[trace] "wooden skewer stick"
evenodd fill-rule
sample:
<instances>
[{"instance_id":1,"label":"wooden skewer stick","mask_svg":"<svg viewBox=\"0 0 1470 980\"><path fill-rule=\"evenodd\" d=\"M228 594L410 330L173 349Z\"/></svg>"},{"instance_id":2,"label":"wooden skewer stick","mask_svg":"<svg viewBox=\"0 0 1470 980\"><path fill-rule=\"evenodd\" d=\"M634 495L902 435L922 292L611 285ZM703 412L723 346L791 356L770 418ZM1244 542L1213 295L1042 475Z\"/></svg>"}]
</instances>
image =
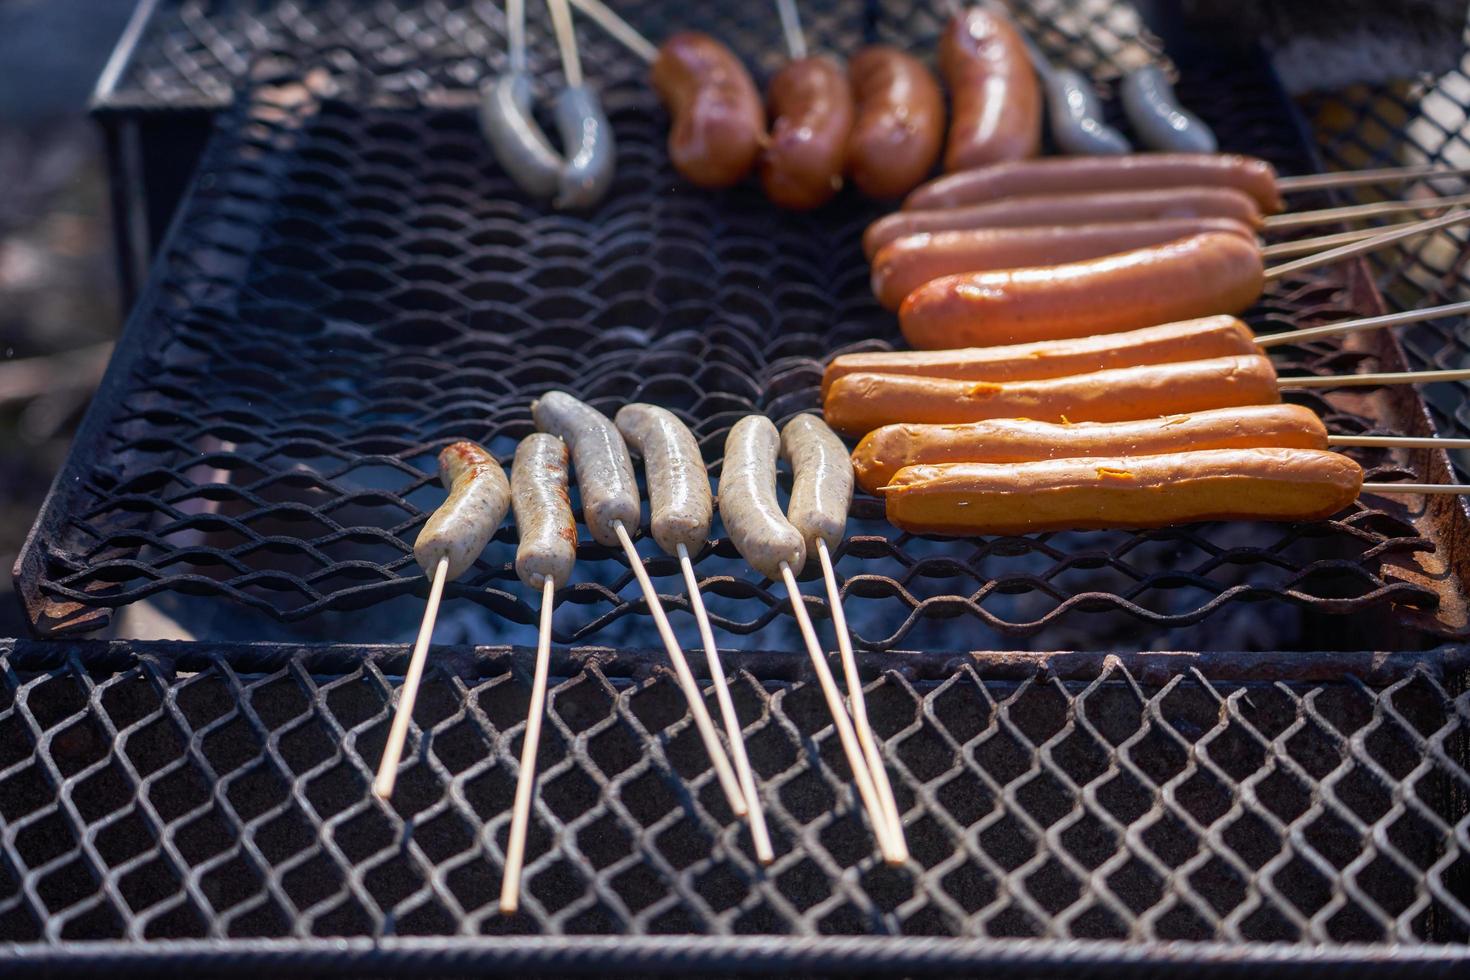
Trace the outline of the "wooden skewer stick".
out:
<instances>
[{"instance_id":1,"label":"wooden skewer stick","mask_svg":"<svg viewBox=\"0 0 1470 980\"><path fill-rule=\"evenodd\" d=\"M1470 380L1470 369L1420 371L1372 373L1305 377L1291 376L1278 377L1278 385L1283 388L1303 389L1308 388L1327 388L1397 384L1416 384Z\"/></svg>"},{"instance_id":2,"label":"wooden skewer stick","mask_svg":"<svg viewBox=\"0 0 1470 980\"><path fill-rule=\"evenodd\" d=\"M1334 172L1277 178L1276 187L1280 193L1291 193L1343 187L1406 182L1424 179L1470 176L1470 168L1448 168L1430 164L1368 170Z\"/></svg>"},{"instance_id":3,"label":"wooden skewer stick","mask_svg":"<svg viewBox=\"0 0 1470 980\"><path fill-rule=\"evenodd\" d=\"M1301 212L1291 212L1266 216L1261 224L1266 230L1278 231L1363 218L1428 211L1470 204L1470 194L1401 200L1373 202Z\"/></svg>"},{"instance_id":4,"label":"wooden skewer stick","mask_svg":"<svg viewBox=\"0 0 1470 980\"><path fill-rule=\"evenodd\" d=\"M1352 320L1278 333L1256 336L1257 346L1268 347L1418 322L1470 312L1470 300L1367 318Z\"/></svg>"},{"instance_id":5,"label":"wooden skewer stick","mask_svg":"<svg viewBox=\"0 0 1470 980\"><path fill-rule=\"evenodd\" d=\"M841 659L849 693L848 699L858 739L872 776L878 801L888 822L891 843L900 854L899 863L906 861L908 855L903 826L884 761L870 724L861 679L859 675L829 549L825 539L817 538L818 554L824 577Z\"/></svg>"},{"instance_id":6,"label":"wooden skewer stick","mask_svg":"<svg viewBox=\"0 0 1470 980\"><path fill-rule=\"evenodd\" d=\"M399 693L398 703L378 771L373 784L373 794L381 800L389 800L395 787L397 773L423 672L431 639L448 574L448 557L442 557L437 563L421 625Z\"/></svg>"},{"instance_id":7,"label":"wooden skewer stick","mask_svg":"<svg viewBox=\"0 0 1470 980\"><path fill-rule=\"evenodd\" d=\"M895 845L881 804L840 692L825 659L810 618L806 610L794 575L788 563L783 562L780 569L793 610L844 751L862 802L868 813L880 851L886 863L893 865L903 864L906 859L906 849Z\"/></svg>"},{"instance_id":8,"label":"wooden skewer stick","mask_svg":"<svg viewBox=\"0 0 1470 980\"><path fill-rule=\"evenodd\" d=\"M774 862L774 853L753 773L744 743L743 734L729 689L688 549L681 541L676 547L692 609L704 647L722 716L740 788L748 807L748 818L757 859L763 866Z\"/></svg>"},{"instance_id":9,"label":"wooden skewer stick","mask_svg":"<svg viewBox=\"0 0 1470 980\"><path fill-rule=\"evenodd\" d=\"M748 815L747 804L704 701L703 696L674 634L657 593L623 523L616 520L614 527L643 593L650 612L673 665L679 684L689 704L697 730L714 767L716 775L734 813L742 819Z\"/></svg>"},{"instance_id":10,"label":"wooden skewer stick","mask_svg":"<svg viewBox=\"0 0 1470 980\"><path fill-rule=\"evenodd\" d=\"M637 56L650 64L656 59L658 52L657 47L608 7L599 0L568 0L571 4L601 26L607 33Z\"/></svg>"},{"instance_id":11,"label":"wooden skewer stick","mask_svg":"<svg viewBox=\"0 0 1470 980\"><path fill-rule=\"evenodd\" d=\"M568 87L574 88L581 87L583 83L582 71L575 33L567 0L548 0L548 5L559 50L565 80Z\"/></svg>"},{"instance_id":12,"label":"wooden skewer stick","mask_svg":"<svg viewBox=\"0 0 1470 980\"><path fill-rule=\"evenodd\" d=\"M1470 485L1445 484L1397 483L1386 483L1362 483L1361 493L1393 494L1470 495Z\"/></svg>"},{"instance_id":13,"label":"wooden skewer stick","mask_svg":"<svg viewBox=\"0 0 1470 980\"><path fill-rule=\"evenodd\" d=\"M1418 222L1403 222L1398 224L1358 228L1336 233L1308 238L1285 241L1261 246L1261 254L1264 259L1284 258L1314 253L1335 246L1364 240L1388 232L1407 228Z\"/></svg>"},{"instance_id":14,"label":"wooden skewer stick","mask_svg":"<svg viewBox=\"0 0 1470 980\"><path fill-rule=\"evenodd\" d=\"M1336 435L1330 434L1327 441L1330 446L1406 448L1442 449L1470 449L1470 438L1355 435Z\"/></svg>"},{"instance_id":15,"label":"wooden skewer stick","mask_svg":"<svg viewBox=\"0 0 1470 980\"><path fill-rule=\"evenodd\" d=\"M554 580L548 577L544 582L539 624L538 642L531 695L521 755L509 837L506 852L499 906L501 914L511 915L518 910L520 883L534 783L535 769L546 698L555 585Z\"/></svg>"},{"instance_id":16,"label":"wooden skewer stick","mask_svg":"<svg viewBox=\"0 0 1470 980\"><path fill-rule=\"evenodd\" d=\"M1265 269L1265 277L1268 281L1287 275L1325 265L1346 258L1369 253L1403 240L1457 224L1470 221L1470 208L1422 222L1418 222L1402 229Z\"/></svg>"}]
</instances>

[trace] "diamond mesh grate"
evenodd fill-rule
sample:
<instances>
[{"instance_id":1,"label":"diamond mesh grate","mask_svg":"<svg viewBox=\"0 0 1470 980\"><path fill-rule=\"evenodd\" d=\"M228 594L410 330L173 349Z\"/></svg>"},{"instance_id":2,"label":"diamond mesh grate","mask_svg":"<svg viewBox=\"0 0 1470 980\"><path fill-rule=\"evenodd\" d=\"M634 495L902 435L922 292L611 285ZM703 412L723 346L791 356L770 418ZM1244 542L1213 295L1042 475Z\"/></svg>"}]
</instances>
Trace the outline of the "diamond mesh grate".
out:
<instances>
[{"instance_id":1,"label":"diamond mesh grate","mask_svg":"<svg viewBox=\"0 0 1470 980\"><path fill-rule=\"evenodd\" d=\"M762 873L707 768L674 680L642 660L599 651L555 664L520 916L504 918L494 908L528 691L528 651L449 650L437 658L419 701L412 749L391 808L367 792L388 725L396 658L343 648L211 650L184 645L21 644L0 658L1 939L33 944L98 939L554 934L874 934L1131 941L1464 943L1470 935L1470 782L1463 655L1362 655L1319 668L1309 660L1181 655L990 657L870 661L869 699L908 828L912 861L885 868L873 854L818 692L801 679L779 679L781 657L753 655L735 677L734 694L771 819L778 860Z\"/></svg>"},{"instance_id":2,"label":"diamond mesh grate","mask_svg":"<svg viewBox=\"0 0 1470 980\"><path fill-rule=\"evenodd\" d=\"M609 411L626 400L649 399L678 410L693 426L713 468L733 420L755 410L779 419L817 404L821 362L831 351L898 342L894 321L871 300L857 238L876 208L850 195L814 216L776 214L751 187L711 196L679 186L663 158L664 123L636 61L605 39L588 45L620 143L619 176L609 201L587 218L545 213L523 202L489 159L467 109L396 105L395 89L370 75L331 69L334 48L295 55L305 74L273 57L258 65L252 94L224 118L151 291L135 313L124 353L28 550L21 584L41 629L96 627L100 613L149 597L167 597L198 632L199 607L218 597L258 612L261 634L367 640L407 636L424 583L408 552L419 524L440 498L432 472L434 452L452 438L477 438L503 458L528 430L531 398L561 386ZM837 566L858 640L868 648L970 649L1023 642L1041 649L1158 644L1160 627L1185 628L1231 614L1166 642L1193 648L1357 648L1366 640L1412 647L1455 627L1455 615L1439 616L1444 576L1425 517L1389 502L1311 526L1199 526L1152 533L1058 534L980 542L942 542L892 534L872 500L860 500ZM1198 62L1181 82L1181 92L1222 133L1291 172L1307 164L1270 81L1230 80L1242 67ZM624 557L584 543L575 584L559 597L557 640L639 646L650 626ZM799 648L785 593L758 579L720 536L697 559L716 627L749 647ZM459 613L463 639L524 643L533 617L510 568L513 531L505 528L477 568L448 591L496 614ZM1366 302L1339 279L1313 275L1276 284L1253 316L1257 323L1306 324L1350 316ZM1382 400L1346 395L1304 399L1342 432L1391 431L1416 424ZM1321 374L1395 356L1327 343L1284 352L1281 364ZM813 33L848 51L862 38L861 9L816 6L806 16ZM1370 452L1360 457L1378 479L1418 475L1407 460ZM644 545L652 573L684 608L676 565ZM1355 613L1357 622L1324 627L1321 617ZM723 36L766 43L731 22ZM895 13L875 33L909 27ZM939 21L917 17L920 35ZM1413 619L1372 614L1391 607Z\"/></svg>"}]
</instances>

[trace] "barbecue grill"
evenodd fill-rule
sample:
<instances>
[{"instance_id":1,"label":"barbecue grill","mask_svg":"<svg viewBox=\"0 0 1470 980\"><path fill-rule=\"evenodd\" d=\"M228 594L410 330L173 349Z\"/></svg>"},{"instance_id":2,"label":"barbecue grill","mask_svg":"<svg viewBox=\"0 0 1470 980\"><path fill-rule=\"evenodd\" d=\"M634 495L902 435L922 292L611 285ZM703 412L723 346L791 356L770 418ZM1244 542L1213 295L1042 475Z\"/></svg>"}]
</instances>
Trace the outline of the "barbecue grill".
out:
<instances>
[{"instance_id":1,"label":"barbecue grill","mask_svg":"<svg viewBox=\"0 0 1470 980\"><path fill-rule=\"evenodd\" d=\"M524 201L489 159L473 121L474 85L504 57L497 4L173 3L145 4L102 91L114 127L177 104L216 112L206 148L67 464L17 565L17 585L40 638L0 646L0 936L9 965L336 972L969 972L1339 970L1461 971L1470 952L1470 663L1463 645L1470 520L1458 499L1433 497L1420 510L1371 498L1342 520L1281 527L1223 523L1143 533L1052 534L956 543L896 534L861 496L836 568L913 856L901 869L877 860L786 603L718 537L696 559L777 843L777 863L762 870L715 782L622 553L584 541L575 582L562 593L521 914L494 911L527 698L534 613L510 566L514 535L505 529L449 596L418 710L393 804L368 795L425 585L409 547L436 493L433 456L449 440L472 437L503 456L530 429L530 397L559 386L605 410L638 398L670 406L691 424L715 472L728 426L751 410L782 420L815 404L825 355L898 342L895 323L873 303L857 237L876 211L849 193L815 215L775 214L750 187L711 195L679 186L663 155L664 123L635 59L579 18L581 44L619 138L618 180L606 203L586 217L548 213ZM1167 33L1183 99L1234 149L1266 157L1286 173L1316 170L1312 148L1260 55L1222 55ZM1089 0L1036 3L1030 28L1051 57L1105 77L1161 53L1129 7ZM1302 327L1382 311L1373 269L1362 263L1274 283L1252 322ZM803 4L813 46L848 52L875 38L930 52L942 18L906 2ZM1429 434L1454 421L1405 388L1298 395L1337 431ZM764 72L780 61L779 31L764 11L684 9L649 0L618 7L654 40L674 25L708 28ZM1415 364L1385 332L1284 349L1293 370L1323 374ZM195 642L75 639L143 599L181 623ZM1449 481L1446 456L1360 451L1371 480ZM686 610L676 563L643 548L668 609ZM549 30L534 22L532 68L555 74ZM820 622L829 613L810 580L805 604ZM1432 323L1411 338L1454 335Z\"/></svg>"}]
</instances>

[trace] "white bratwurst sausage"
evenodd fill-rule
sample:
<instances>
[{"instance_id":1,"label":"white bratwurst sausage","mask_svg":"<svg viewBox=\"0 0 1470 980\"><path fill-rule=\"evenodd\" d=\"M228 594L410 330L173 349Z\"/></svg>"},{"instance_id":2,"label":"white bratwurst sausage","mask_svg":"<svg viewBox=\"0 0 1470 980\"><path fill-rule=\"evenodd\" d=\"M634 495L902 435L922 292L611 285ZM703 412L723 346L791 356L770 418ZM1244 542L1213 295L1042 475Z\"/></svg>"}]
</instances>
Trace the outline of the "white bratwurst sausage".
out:
<instances>
[{"instance_id":1,"label":"white bratwurst sausage","mask_svg":"<svg viewBox=\"0 0 1470 980\"><path fill-rule=\"evenodd\" d=\"M624 405L616 414L616 425L627 442L643 459L651 515L650 522L652 536L664 552L674 555L681 543L692 554L697 554L708 538L713 512L712 496L708 474L699 445L693 434L675 414L663 408L645 403Z\"/></svg>"},{"instance_id":2,"label":"white bratwurst sausage","mask_svg":"<svg viewBox=\"0 0 1470 980\"><path fill-rule=\"evenodd\" d=\"M776 462L780 438L774 424L765 416L753 415L739 419L727 436L718 494L719 511L727 532L738 551L753 568L772 580L781 579L781 563L788 563L794 572L805 565L806 552L802 535L782 514L776 495Z\"/></svg>"},{"instance_id":3,"label":"white bratwurst sausage","mask_svg":"<svg viewBox=\"0 0 1470 980\"><path fill-rule=\"evenodd\" d=\"M447 579L454 580L467 571L486 546L505 516L510 504L510 487L502 467L488 451L473 442L461 441L446 447L438 456L440 480L450 492L448 498L431 515L415 540L414 555L421 568L431 577L440 559L448 559Z\"/></svg>"},{"instance_id":4,"label":"white bratwurst sausage","mask_svg":"<svg viewBox=\"0 0 1470 980\"><path fill-rule=\"evenodd\" d=\"M566 586L576 561L577 533L569 498L568 455L565 443L556 436L538 432L527 436L517 448L512 467L510 487L519 540L515 561L516 572L526 586L540 591L549 576L557 589Z\"/></svg>"},{"instance_id":5,"label":"white bratwurst sausage","mask_svg":"<svg viewBox=\"0 0 1470 980\"><path fill-rule=\"evenodd\" d=\"M621 521L630 535L636 533L640 517L640 499L632 463L626 444L611 420L596 410L564 392L552 391L532 403L532 415L539 430L561 437L569 448L580 492L584 519L593 538L603 545L616 546L620 542L614 527Z\"/></svg>"}]
</instances>

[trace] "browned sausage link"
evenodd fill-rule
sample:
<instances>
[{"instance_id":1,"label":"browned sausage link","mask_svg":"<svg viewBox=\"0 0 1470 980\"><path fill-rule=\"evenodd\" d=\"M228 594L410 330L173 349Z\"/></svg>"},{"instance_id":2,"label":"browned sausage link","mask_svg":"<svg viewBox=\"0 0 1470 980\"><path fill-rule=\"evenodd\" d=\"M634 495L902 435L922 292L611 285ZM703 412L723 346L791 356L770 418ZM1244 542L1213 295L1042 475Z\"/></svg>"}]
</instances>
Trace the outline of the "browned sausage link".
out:
<instances>
[{"instance_id":1,"label":"browned sausage link","mask_svg":"<svg viewBox=\"0 0 1470 980\"><path fill-rule=\"evenodd\" d=\"M841 188L846 146L853 119L852 94L841 68L830 57L814 56L791 61L771 80L767 110L774 121L769 141L759 163L764 190L773 203L791 210L805 210L821 206Z\"/></svg>"},{"instance_id":2,"label":"browned sausage link","mask_svg":"<svg viewBox=\"0 0 1470 980\"><path fill-rule=\"evenodd\" d=\"M765 138L765 119L758 91L739 59L724 44L705 34L689 31L674 33L662 44L652 67L651 83L673 118L668 143L670 158L676 170L692 183L705 188L720 188L735 184L750 172Z\"/></svg>"},{"instance_id":3,"label":"browned sausage link","mask_svg":"<svg viewBox=\"0 0 1470 980\"><path fill-rule=\"evenodd\" d=\"M1237 313L1253 305L1265 288L1261 249L1235 235L1212 233L1075 263L949 276L929 282L911 293L900 306L900 327L911 346L922 349L982 346L1082 337L1215 314Z\"/></svg>"},{"instance_id":4,"label":"browned sausage link","mask_svg":"<svg viewBox=\"0 0 1470 980\"><path fill-rule=\"evenodd\" d=\"M1203 218L1109 223L1071 227L996 229L921 234L895 240L879 251L872 264L872 290L883 306L894 311L911 292L928 282L946 275L1082 261L1141 247L1163 244L1192 235L1214 232L1237 235L1254 246L1258 242L1248 226L1229 219Z\"/></svg>"},{"instance_id":5,"label":"browned sausage link","mask_svg":"<svg viewBox=\"0 0 1470 980\"><path fill-rule=\"evenodd\" d=\"M909 235L947 231L1027 227L1073 226L1111 222L1213 217L1233 219L1253 228L1261 228L1261 213L1253 198L1231 187L1189 187L1014 197L963 207L890 213L870 224L863 235L864 252L870 260L885 244Z\"/></svg>"},{"instance_id":6,"label":"browned sausage link","mask_svg":"<svg viewBox=\"0 0 1470 980\"><path fill-rule=\"evenodd\" d=\"M917 188L906 200L903 208L917 210L957 207L1009 197L1073 193L1081 189L1092 191L1136 190L1186 186L1228 186L1249 194L1265 214L1281 212L1283 204L1276 187L1276 172L1263 160L1232 154L1185 154L1153 153L1121 156L1085 157L1062 157L1002 163L939 177Z\"/></svg>"},{"instance_id":7,"label":"browned sausage link","mask_svg":"<svg viewBox=\"0 0 1470 980\"><path fill-rule=\"evenodd\" d=\"M953 115L943 164L947 171L965 170L1003 161L1013 161L1036 156L1040 147L1042 102L1039 84L1019 32L1006 18L985 8L973 7L954 16L939 43L939 65L951 94Z\"/></svg>"},{"instance_id":8,"label":"browned sausage link","mask_svg":"<svg viewBox=\"0 0 1470 980\"><path fill-rule=\"evenodd\" d=\"M945 125L944 101L937 81L922 62L900 49L885 45L864 47L849 61L848 74L855 102L855 120L847 145L847 170L860 192L878 199L896 198L910 191L927 176L939 154Z\"/></svg>"}]
</instances>

